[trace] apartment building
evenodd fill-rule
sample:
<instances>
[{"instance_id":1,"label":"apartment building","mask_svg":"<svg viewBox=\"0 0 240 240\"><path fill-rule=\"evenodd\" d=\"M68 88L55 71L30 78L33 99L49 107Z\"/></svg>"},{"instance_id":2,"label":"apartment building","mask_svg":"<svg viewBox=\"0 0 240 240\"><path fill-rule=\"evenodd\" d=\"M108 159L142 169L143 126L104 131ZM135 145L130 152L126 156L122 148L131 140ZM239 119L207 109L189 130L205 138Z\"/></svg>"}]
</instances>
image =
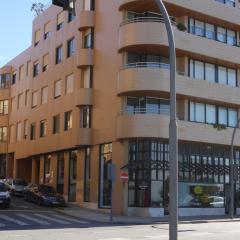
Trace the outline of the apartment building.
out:
<instances>
[{"instance_id":1,"label":"apartment building","mask_svg":"<svg viewBox=\"0 0 240 240\"><path fill-rule=\"evenodd\" d=\"M109 175L109 165L114 162L116 174L113 190L113 211L117 214L140 216L163 216L168 214L169 192L169 113L170 109L169 92L169 59L167 35L161 14L153 0L77 0L75 17L52 5L33 21L32 45L22 53L0 69L0 174L4 176L25 178L28 182L51 184L70 201L76 202L86 207L100 209L110 209L111 183L108 179ZM179 214L183 216L190 215L225 215L229 209L229 172L230 145L233 129L238 122L240 105L239 71L240 67L240 5L238 1L228 0L171 0L164 1L171 17L176 44L177 60L177 105L179 148ZM239 170L240 158L240 131L237 130L235 142L235 172ZM240 184L236 173L235 184L236 213L240 213ZM128 173L129 181L121 181L120 176L123 172Z\"/></svg>"}]
</instances>

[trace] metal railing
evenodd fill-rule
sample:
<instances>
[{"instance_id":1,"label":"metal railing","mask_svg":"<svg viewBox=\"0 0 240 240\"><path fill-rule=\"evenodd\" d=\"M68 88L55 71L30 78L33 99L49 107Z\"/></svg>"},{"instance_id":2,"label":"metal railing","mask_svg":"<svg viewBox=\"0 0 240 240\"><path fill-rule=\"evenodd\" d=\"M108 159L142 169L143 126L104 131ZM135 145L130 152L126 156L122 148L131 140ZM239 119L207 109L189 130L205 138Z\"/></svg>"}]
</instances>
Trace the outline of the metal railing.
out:
<instances>
[{"instance_id":1,"label":"metal railing","mask_svg":"<svg viewBox=\"0 0 240 240\"><path fill-rule=\"evenodd\" d=\"M162 16L161 15L152 17L154 16L149 17L138 17L125 19L120 25L121 26L123 26L127 24L141 22L159 22L164 23L164 20ZM176 22L172 17L171 21L172 25L176 26Z\"/></svg>"},{"instance_id":2,"label":"metal railing","mask_svg":"<svg viewBox=\"0 0 240 240\"><path fill-rule=\"evenodd\" d=\"M142 108L138 107L134 108L130 107L124 107L120 112L121 115L126 115L143 114L155 114L170 115L170 107L169 109L159 108Z\"/></svg>"},{"instance_id":3,"label":"metal railing","mask_svg":"<svg viewBox=\"0 0 240 240\"><path fill-rule=\"evenodd\" d=\"M132 63L129 63L122 65L120 69L123 70L121 69L137 68L159 68L170 69L170 65L166 63L158 62L136 62Z\"/></svg>"}]
</instances>

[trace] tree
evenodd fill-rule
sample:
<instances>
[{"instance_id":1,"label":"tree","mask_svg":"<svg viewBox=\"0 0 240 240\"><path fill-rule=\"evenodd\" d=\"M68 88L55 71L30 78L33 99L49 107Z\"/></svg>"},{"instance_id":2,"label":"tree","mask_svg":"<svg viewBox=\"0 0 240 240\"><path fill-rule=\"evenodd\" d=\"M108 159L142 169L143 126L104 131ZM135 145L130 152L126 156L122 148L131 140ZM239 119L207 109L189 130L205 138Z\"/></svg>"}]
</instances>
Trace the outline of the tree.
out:
<instances>
[{"instance_id":1,"label":"tree","mask_svg":"<svg viewBox=\"0 0 240 240\"><path fill-rule=\"evenodd\" d=\"M39 2L40 3L33 3L31 9L32 12L35 12L35 14L33 15L38 16L43 12L44 12L44 9L45 5L44 4Z\"/></svg>"}]
</instances>

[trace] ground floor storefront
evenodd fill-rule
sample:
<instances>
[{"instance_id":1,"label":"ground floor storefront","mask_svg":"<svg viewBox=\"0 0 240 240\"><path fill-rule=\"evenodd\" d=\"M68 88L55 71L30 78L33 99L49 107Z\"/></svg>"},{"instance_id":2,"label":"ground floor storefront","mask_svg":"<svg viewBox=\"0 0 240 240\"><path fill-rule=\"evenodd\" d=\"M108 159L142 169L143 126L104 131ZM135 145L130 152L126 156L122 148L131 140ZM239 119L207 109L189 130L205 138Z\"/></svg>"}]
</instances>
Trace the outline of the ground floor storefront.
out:
<instances>
[{"instance_id":1,"label":"ground floor storefront","mask_svg":"<svg viewBox=\"0 0 240 240\"><path fill-rule=\"evenodd\" d=\"M59 193L63 194L68 201L75 202L85 207L98 209L109 210L112 198L113 210L115 214L126 215L160 217L168 214L169 196L169 146L167 140L161 139L132 139L130 140L120 141L87 147L82 147L34 156L26 159L13 159L13 177L21 177L30 182L49 184L54 186ZM230 162L230 146L225 146L188 142L179 142L179 214L183 216L202 215L221 215L228 214L230 203L230 170L229 166ZM235 148L235 203L236 213L240 213L240 185L238 176L240 161L240 150ZM127 173L129 177L129 181L121 181L120 176L123 172ZM110 180L112 171L110 166L114 164L114 176L113 189Z\"/></svg>"}]
</instances>

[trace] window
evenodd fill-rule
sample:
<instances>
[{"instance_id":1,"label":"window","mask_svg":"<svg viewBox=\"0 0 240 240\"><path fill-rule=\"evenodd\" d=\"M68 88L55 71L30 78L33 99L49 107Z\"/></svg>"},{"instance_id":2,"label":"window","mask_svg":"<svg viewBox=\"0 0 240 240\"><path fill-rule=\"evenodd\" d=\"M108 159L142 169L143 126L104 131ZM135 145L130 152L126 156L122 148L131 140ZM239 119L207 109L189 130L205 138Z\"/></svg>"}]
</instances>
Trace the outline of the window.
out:
<instances>
[{"instance_id":1,"label":"window","mask_svg":"<svg viewBox=\"0 0 240 240\"><path fill-rule=\"evenodd\" d=\"M24 65L23 65L19 67L19 80L23 80L24 78L24 71L25 73Z\"/></svg>"},{"instance_id":2,"label":"window","mask_svg":"<svg viewBox=\"0 0 240 240\"><path fill-rule=\"evenodd\" d=\"M50 22L47 22L44 26L44 39L45 41L48 37L49 39L50 33Z\"/></svg>"},{"instance_id":3,"label":"window","mask_svg":"<svg viewBox=\"0 0 240 240\"><path fill-rule=\"evenodd\" d=\"M34 44L35 48L39 43L41 38L41 33L40 29L36 31L34 37Z\"/></svg>"},{"instance_id":4,"label":"window","mask_svg":"<svg viewBox=\"0 0 240 240\"><path fill-rule=\"evenodd\" d=\"M62 61L63 57L63 51L62 46L60 46L56 48L56 64L60 63Z\"/></svg>"},{"instance_id":5,"label":"window","mask_svg":"<svg viewBox=\"0 0 240 240\"><path fill-rule=\"evenodd\" d=\"M91 128L91 107L89 106L83 106L82 108L81 106L80 112L81 116L80 120L81 118L81 122L80 127L83 128Z\"/></svg>"},{"instance_id":6,"label":"window","mask_svg":"<svg viewBox=\"0 0 240 240\"><path fill-rule=\"evenodd\" d=\"M39 63L37 62L35 62L33 66L33 77L36 77L39 73Z\"/></svg>"},{"instance_id":7,"label":"window","mask_svg":"<svg viewBox=\"0 0 240 240\"><path fill-rule=\"evenodd\" d=\"M89 67L87 67L82 70L81 83L81 88L92 88L93 71L93 67L91 66Z\"/></svg>"},{"instance_id":8,"label":"window","mask_svg":"<svg viewBox=\"0 0 240 240\"><path fill-rule=\"evenodd\" d=\"M48 99L48 87L45 87L41 89L41 104L43 104L47 103Z\"/></svg>"},{"instance_id":9,"label":"window","mask_svg":"<svg viewBox=\"0 0 240 240\"><path fill-rule=\"evenodd\" d=\"M237 70L235 69L229 68L208 63L202 62L196 60L190 59L189 62L189 76L196 79L203 79L211 82L215 82L227 85L233 86L237 86Z\"/></svg>"},{"instance_id":10,"label":"window","mask_svg":"<svg viewBox=\"0 0 240 240\"><path fill-rule=\"evenodd\" d=\"M60 114L53 116L53 134L56 134L60 132Z\"/></svg>"},{"instance_id":11,"label":"window","mask_svg":"<svg viewBox=\"0 0 240 240\"><path fill-rule=\"evenodd\" d=\"M42 120L41 122L40 120L40 137L45 137L46 135L46 120Z\"/></svg>"},{"instance_id":12,"label":"window","mask_svg":"<svg viewBox=\"0 0 240 240\"><path fill-rule=\"evenodd\" d=\"M234 46L237 45L236 33L237 32L230 29L226 29L226 28L220 26L216 26L212 24L203 22L192 18L189 18L189 33L199 36L214 40L219 41L226 44Z\"/></svg>"},{"instance_id":13,"label":"window","mask_svg":"<svg viewBox=\"0 0 240 240\"><path fill-rule=\"evenodd\" d=\"M10 137L9 142L12 143L13 143L15 139L14 138L15 133L14 130L15 126L13 125L11 125L10 128Z\"/></svg>"},{"instance_id":14,"label":"window","mask_svg":"<svg viewBox=\"0 0 240 240\"><path fill-rule=\"evenodd\" d=\"M36 91L32 93L32 108L35 108L37 106L38 100L38 92Z\"/></svg>"},{"instance_id":15,"label":"window","mask_svg":"<svg viewBox=\"0 0 240 240\"><path fill-rule=\"evenodd\" d=\"M67 76L66 79L66 86L65 93L68 94L72 92L73 92L74 86L74 76L75 75L71 74Z\"/></svg>"},{"instance_id":16,"label":"window","mask_svg":"<svg viewBox=\"0 0 240 240\"><path fill-rule=\"evenodd\" d=\"M95 0L84 0L84 10L87 11L93 11L95 7Z\"/></svg>"},{"instance_id":17,"label":"window","mask_svg":"<svg viewBox=\"0 0 240 240\"><path fill-rule=\"evenodd\" d=\"M43 56L43 66L42 71L45 72L49 67L49 54L47 54Z\"/></svg>"},{"instance_id":18,"label":"window","mask_svg":"<svg viewBox=\"0 0 240 240\"><path fill-rule=\"evenodd\" d=\"M0 103L0 115L7 115L8 114L9 106L9 101L7 100L1 100Z\"/></svg>"},{"instance_id":19,"label":"window","mask_svg":"<svg viewBox=\"0 0 240 240\"><path fill-rule=\"evenodd\" d=\"M61 80L57 80L54 84L54 98L57 98L61 96Z\"/></svg>"},{"instance_id":20,"label":"window","mask_svg":"<svg viewBox=\"0 0 240 240\"><path fill-rule=\"evenodd\" d=\"M29 105L28 104L29 94L29 90L26 90L25 93L25 106Z\"/></svg>"},{"instance_id":21,"label":"window","mask_svg":"<svg viewBox=\"0 0 240 240\"><path fill-rule=\"evenodd\" d=\"M36 137L36 124L35 123L31 123L30 128L30 140L34 140Z\"/></svg>"},{"instance_id":22,"label":"window","mask_svg":"<svg viewBox=\"0 0 240 240\"><path fill-rule=\"evenodd\" d=\"M68 40L67 45L67 58L72 57L75 52L75 40L73 37L72 39Z\"/></svg>"},{"instance_id":23,"label":"window","mask_svg":"<svg viewBox=\"0 0 240 240\"><path fill-rule=\"evenodd\" d=\"M83 46L85 48L93 48L93 31L91 28L89 31L88 30L84 36L84 40L83 38L84 41Z\"/></svg>"},{"instance_id":24,"label":"window","mask_svg":"<svg viewBox=\"0 0 240 240\"><path fill-rule=\"evenodd\" d=\"M0 74L0 88L7 88L11 82L11 74Z\"/></svg>"},{"instance_id":25,"label":"window","mask_svg":"<svg viewBox=\"0 0 240 240\"><path fill-rule=\"evenodd\" d=\"M59 30L63 28L64 20L64 12L63 11L57 15L57 30Z\"/></svg>"},{"instance_id":26,"label":"window","mask_svg":"<svg viewBox=\"0 0 240 240\"><path fill-rule=\"evenodd\" d=\"M64 115L64 130L66 131L72 129L72 111L67 111L69 112L65 112Z\"/></svg>"},{"instance_id":27,"label":"window","mask_svg":"<svg viewBox=\"0 0 240 240\"><path fill-rule=\"evenodd\" d=\"M21 141L22 135L22 123L20 122L18 122L16 126L17 130L16 128L16 141Z\"/></svg>"},{"instance_id":28,"label":"window","mask_svg":"<svg viewBox=\"0 0 240 240\"><path fill-rule=\"evenodd\" d=\"M7 127L0 127L0 142L6 142L7 140Z\"/></svg>"},{"instance_id":29,"label":"window","mask_svg":"<svg viewBox=\"0 0 240 240\"><path fill-rule=\"evenodd\" d=\"M26 76L29 76L30 68L31 61L29 61L31 60L27 61L26 68Z\"/></svg>"},{"instance_id":30,"label":"window","mask_svg":"<svg viewBox=\"0 0 240 240\"><path fill-rule=\"evenodd\" d=\"M69 12L68 15L68 22L72 22L75 18L75 15L71 12Z\"/></svg>"},{"instance_id":31,"label":"window","mask_svg":"<svg viewBox=\"0 0 240 240\"><path fill-rule=\"evenodd\" d=\"M12 84L13 86L16 82L17 74L15 73L17 72L13 73L12 80Z\"/></svg>"},{"instance_id":32,"label":"window","mask_svg":"<svg viewBox=\"0 0 240 240\"><path fill-rule=\"evenodd\" d=\"M207 104L199 103L194 102L190 101L189 110L189 120L192 121L203 123L212 124L219 124L231 127L235 127L237 123L237 121L238 111L235 109L219 106Z\"/></svg>"},{"instance_id":33,"label":"window","mask_svg":"<svg viewBox=\"0 0 240 240\"><path fill-rule=\"evenodd\" d=\"M20 109L23 105L23 94L21 93L22 94L18 94L18 100L17 105L17 109Z\"/></svg>"},{"instance_id":34,"label":"window","mask_svg":"<svg viewBox=\"0 0 240 240\"><path fill-rule=\"evenodd\" d=\"M24 134L23 138L26 139L27 139L28 133L28 120L26 120L28 119L24 120L24 128L23 132L24 130Z\"/></svg>"}]
</instances>

